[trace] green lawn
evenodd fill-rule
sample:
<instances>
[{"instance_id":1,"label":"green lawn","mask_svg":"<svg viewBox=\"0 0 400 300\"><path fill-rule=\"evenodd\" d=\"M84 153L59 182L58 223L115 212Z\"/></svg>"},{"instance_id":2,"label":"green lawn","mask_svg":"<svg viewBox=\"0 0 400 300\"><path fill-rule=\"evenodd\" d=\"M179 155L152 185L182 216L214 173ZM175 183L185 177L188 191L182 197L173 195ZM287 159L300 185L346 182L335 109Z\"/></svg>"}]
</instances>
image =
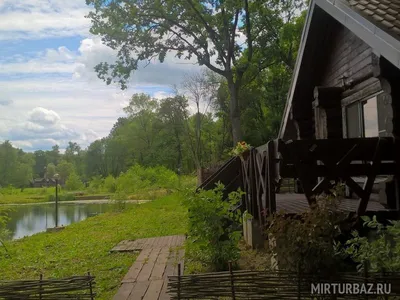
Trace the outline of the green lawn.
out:
<instances>
[{"instance_id":1,"label":"green lawn","mask_svg":"<svg viewBox=\"0 0 400 300\"><path fill-rule=\"evenodd\" d=\"M184 234L186 230L186 209L180 204L181 198L177 193L145 204L136 205L132 208L123 212L103 214L69 226L62 231L55 233L42 233L6 244L11 257L5 257L4 252L0 247L0 267L2 280L19 279L36 279L42 273L45 278L54 277L60 278L75 275L82 275L89 271L96 277L96 291L98 295L96 299L111 299L118 287L121 280L137 257L133 254L110 254L109 250L120 241L126 239L133 239L157 236L180 234Z\"/></svg>"}]
</instances>

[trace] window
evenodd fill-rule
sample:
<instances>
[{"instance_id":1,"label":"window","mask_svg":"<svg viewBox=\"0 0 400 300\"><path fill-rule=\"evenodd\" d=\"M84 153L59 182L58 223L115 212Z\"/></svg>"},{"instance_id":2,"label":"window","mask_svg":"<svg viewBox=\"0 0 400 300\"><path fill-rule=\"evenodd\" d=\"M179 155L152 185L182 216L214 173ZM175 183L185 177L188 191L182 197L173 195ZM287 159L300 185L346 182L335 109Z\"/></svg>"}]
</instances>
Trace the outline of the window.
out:
<instances>
[{"instance_id":1,"label":"window","mask_svg":"<svg viewBox=\"0 0 400 300\"><path fill-rule=\"evenodd\" d=\"M378 119L377 97L376 96L368 100L363 103L363 119L364 137L375 137L379 136Z\"/></svg>"},{"instance_id":2,"label":"window","mask_svg":"<svg viewBox=\"0 0 400 300\"><path fill-rule=\"evenodd\" d=\"M369 137L375 137L379 136L378 119L377 95L366 100L357 102L350 105L346 107L346 118L347 136L348 138Z\"/></svg>"}]
</instances>

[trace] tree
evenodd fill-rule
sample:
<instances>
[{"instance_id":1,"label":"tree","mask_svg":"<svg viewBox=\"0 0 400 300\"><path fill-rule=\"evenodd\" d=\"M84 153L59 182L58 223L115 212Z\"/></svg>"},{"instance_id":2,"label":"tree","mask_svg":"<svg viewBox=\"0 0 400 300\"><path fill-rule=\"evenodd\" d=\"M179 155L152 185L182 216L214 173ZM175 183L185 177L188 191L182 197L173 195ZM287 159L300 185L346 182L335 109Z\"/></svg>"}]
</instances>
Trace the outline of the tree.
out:
<instances>
[{"instance_id":1,"label":"tree","mask_svg":"<svg viewBox=\"0 0 400 300\"><path fill-rule=\"evenodd\" d=\"M162 100L159 110L159 116L161 120L165 125L164 128L172 129L172 135L175 139L175 144L171 150L176 150L177 156L177 161L176 168L180 174L182 168L183 152L182 145L183 139L182 137L185 131L185 125L188 115L187 106L188 108L188 103L186 98L181 96L176 96L174 97L170 97Z\"/></svg>"},{"instance_id":2,"label":"tree","mask_svg":"<svg viewBox=\"0 0 400 300\"><path fill-rule=\"evenodd\" d=\"M106 139L100 139L102 140L97 140L90 144L87 151L86 156L86 174L89 178L100 174L103 178L107 176L107 164L105 160L106 144Z\"/></svg>"},{"instance_id":3,"label":"tree","mask_svg":"<svg viewBox=\"0 0 400 300\"><path fill-rule=\"evenodd\" d=\"M61 160L57 167L57 170L60 177L61 181L65 181L70 175L70 174L74 172L74 165L71 163L64 160Z\"/></svg>"},{"instance_id":4,"label":"tree","mask_svg":"<svg viewBox=\"0 0 400 300\"><path fill-rule=\"evenodd\" d=\"M40 177L44 177L45 175L46 169L47 163L48 165L46 153L45 152L41 150L38 150L34 152L35 158L34 175Z\"/></svg>"},{"instance_id":5,"label":"tree","mask_svg":"<svg viewBox=\"0 0 400 300\"><path fill-rule=\"evenodd\" d=\"M195 143L195 151L194 156L197 168L199 169L203 166L201 152L202 154L201 145L201 130L202 120L211 107L211 104L216 100L218 88L222 81L222 79L211 72L204 69L202 72L195 73L188 75L182 85L184 90L188 94L188 98L195 104L196 108L195 119L196 117L195 136L196 136Z\"/></svg>"},{"instance_id":6,"label":"tree","mask_svg":"<svg viewBox=\"0 0 400 300\"><path fill-rule=\"evenodd\" d=\"M47 151L48 162L50 163L54 163L52 164L57 165L59 161L61 156L60 154L59 147L58 145L54 145L53 147L52 145L52 149L51 151Z\"/></svg>"},{"instance_id":7,"label":"tree","mask_svg":"<svg viewBox=\"0 0 400 300\"><path fill-rule=\"evenodd\" d=\"M65 184L66 189L71 191L75 191L83 189L84 186L77 173L73 172L72 172L68 177Z\"/></svg>"},{"instance_id":8,"label":"tree","mask_svg":"<svg viewBox=\"0 0 400 300\"><path fill-rule=\"evenodd\" d=\"M53 163L49 163L46 168L46 178L53 178L56 173L56 167Z\"/></svg>"},{"instance_id":9,"label":"tree","mask_svg":"<svg viewBox=\"0 0 400 300\"><path fill-rule=\"evenodd\" d=\"M200 66L204 66L226 78L230 97L230 114L233 142L236 143L242 139L239 100L239 93L245 73L251 68L261 70L269 66L273 61L271 54L275 52L277 41L282 24L281 11L290 9L294 6L287 3L302 2L293 0L264 2L247 0L239 1L153 0L135 0L131 1L115 0L86 0L87 5L94 5L94 11L90 12L88 16L92 22L91 33L102 36L104 43L113 49L118 50L118 57L116 62L112 64L103 62L96 66L97 75L109 84L114 81L120 84L124 90L127 86L127 82L133 70L137 70L140 62L158 57L159 61L163 62L168 53L175 53L177 57L189 60L193 57ZM245 46L241 45L238 38L241 34L246 40Z\"/></svg>"}]
</instances>

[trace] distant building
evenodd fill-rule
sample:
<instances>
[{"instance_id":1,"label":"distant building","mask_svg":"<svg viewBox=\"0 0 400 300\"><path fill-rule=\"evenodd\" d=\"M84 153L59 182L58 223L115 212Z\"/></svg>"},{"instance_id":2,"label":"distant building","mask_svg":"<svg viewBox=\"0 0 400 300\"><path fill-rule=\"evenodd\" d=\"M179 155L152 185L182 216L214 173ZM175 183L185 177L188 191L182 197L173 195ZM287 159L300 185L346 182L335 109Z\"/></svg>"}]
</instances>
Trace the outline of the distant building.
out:
<instances>
[{"instance_id":1,"label":"distant building","mask_svg":"<svg viewBox=\"0 0 400 300\"><path fill-rule=\"evenodd\" d=\"M42 187L53 187L57 184L56 183L55 179L49 178L37 178L31 181L31 187L41 188ZM62 184L60 180L59 179L59 184Z\"/></svg>"}]
</instances>

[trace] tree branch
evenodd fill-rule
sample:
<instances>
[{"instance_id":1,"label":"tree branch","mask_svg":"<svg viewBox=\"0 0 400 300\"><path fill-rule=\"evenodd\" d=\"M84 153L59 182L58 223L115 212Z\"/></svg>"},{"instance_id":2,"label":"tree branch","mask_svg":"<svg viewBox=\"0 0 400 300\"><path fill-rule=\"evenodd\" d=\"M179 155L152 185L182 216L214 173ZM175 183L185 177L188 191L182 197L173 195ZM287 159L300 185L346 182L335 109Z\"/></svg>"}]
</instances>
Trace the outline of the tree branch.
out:
<instances>
[{"instance_id":1,"label":"tree branch","mask_svg":"<svg viewBox=\"0 0 400 300\"><path fill-rule=\"evenodd\" d=\"M194 4L191 0L186 0L198 16L202 22L210 37L214 44L216 45L218 44L218 40L221 40L221 38L218 34L207 22L202 15L201 12L198 11Z\"/></svg>"},{"instance_id":2,"label":"tree branch","mask_svg":"<svg viewBox=\"0 0 400 300\"><path fill-rule=\"evenodd\" d=\"M244 0L245 2L245 10L246 28L247 36L248 54L248 58L247 60L249 65L251 63L253 55L253 43L251 33L251 29L250 16L248 0Z\"/></svg>"}]
</instances>

